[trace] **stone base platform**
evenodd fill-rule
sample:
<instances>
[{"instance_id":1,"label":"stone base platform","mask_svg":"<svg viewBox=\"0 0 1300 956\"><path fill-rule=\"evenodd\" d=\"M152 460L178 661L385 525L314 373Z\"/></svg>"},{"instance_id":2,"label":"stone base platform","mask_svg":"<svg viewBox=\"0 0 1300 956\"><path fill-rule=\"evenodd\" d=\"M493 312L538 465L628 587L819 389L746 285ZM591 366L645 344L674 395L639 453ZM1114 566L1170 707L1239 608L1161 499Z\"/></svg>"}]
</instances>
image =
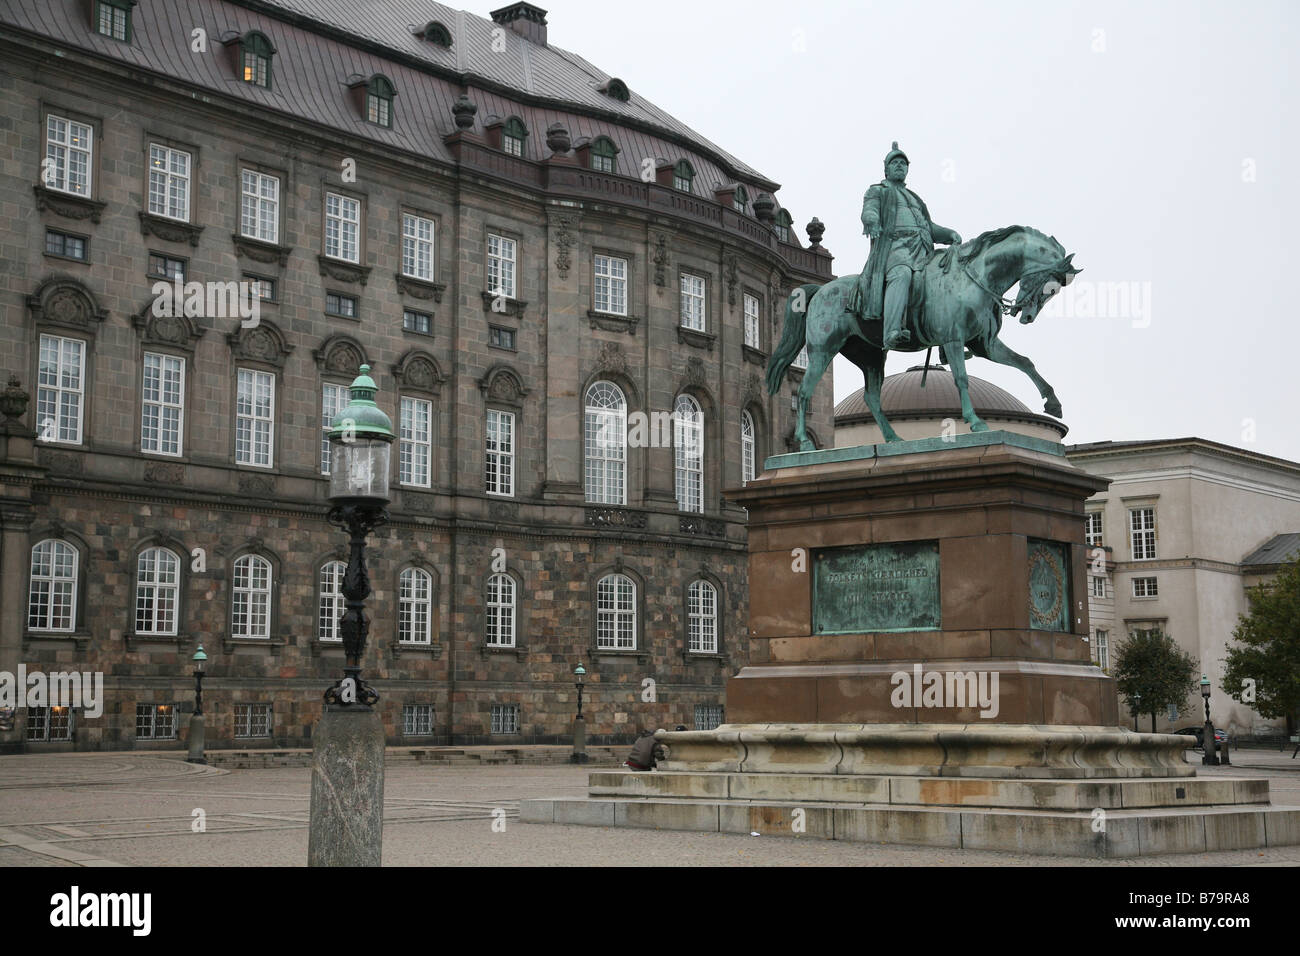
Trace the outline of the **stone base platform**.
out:
<instances>
[{"instance_id":1,"label":"stone base platform","mask_svg":"<svg viewBox=\"0 0 1300 956\"><path fill-rule=\"evenodd\" d=\"M1043 855L1112 858L1300 845L1300 809L1270 806L1267 781L1232 779L1132 780L1014 780L990 778L931 778L908 775L884 775L603 771L590 774L590 799L550 799L521 801L522 822L735 833L1017 852Z\"/></svg>"}]
</instances>

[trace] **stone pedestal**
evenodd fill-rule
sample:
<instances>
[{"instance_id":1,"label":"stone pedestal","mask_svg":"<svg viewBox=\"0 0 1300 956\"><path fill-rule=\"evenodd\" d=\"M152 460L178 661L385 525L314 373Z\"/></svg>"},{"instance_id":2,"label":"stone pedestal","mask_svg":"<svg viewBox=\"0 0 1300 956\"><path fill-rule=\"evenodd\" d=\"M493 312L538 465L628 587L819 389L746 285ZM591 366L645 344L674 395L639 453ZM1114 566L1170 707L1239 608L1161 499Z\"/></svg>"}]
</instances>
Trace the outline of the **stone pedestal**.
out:
<instances>
[{"instance_id":1,"label":"stone pedestal","mask_svg":"<svg viewBox=\"0 0 1300 956\"><path fill-rule=\"evenodd\" d=\"M188 751L187 762L202 764L208 763L204 755L205 739L205 717L201 714L192 714L189 722L188 739Z\"/></svg>"},{"instance_id":2,"label":"stone pedestal","mask_svg":"<svg viewBox=\"0 0 1300 956\"><path fill-rule=\"evenodd\" d=\"M313 750L308 866L380 866L382 855L384 749L385 740L382 721L378 713L359 705L341 706L326 704L324 712L313 733Z\"/></svg>"}]
</instances>

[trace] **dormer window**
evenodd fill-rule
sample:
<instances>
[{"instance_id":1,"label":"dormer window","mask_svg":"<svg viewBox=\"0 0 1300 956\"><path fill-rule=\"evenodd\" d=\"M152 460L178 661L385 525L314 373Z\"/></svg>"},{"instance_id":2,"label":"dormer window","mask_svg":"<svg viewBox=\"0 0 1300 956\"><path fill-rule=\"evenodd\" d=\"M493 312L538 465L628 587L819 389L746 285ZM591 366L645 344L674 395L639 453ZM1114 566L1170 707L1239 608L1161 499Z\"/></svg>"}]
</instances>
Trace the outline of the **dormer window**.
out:
<instances>
[{"instance_id":1,"label":"dormer window","mask_svg":"<svg viewBox=\"0 0 1300 956\"><path fill-rule=\"evenodd\" d=\"M791 235L792 219L790 213L783 209L776 214L775 229L780 241L787 243L791 243Z\"/></svg>"},{"instance_id":2,"label":"dormer window","mask_svg":"<svg viewBox=\"0 0 1300 956\"><path fill-rule=\"evenodd\" d=\"M446 48L450 48L452 44L452 40L450 32L442 23L435 21L431 21L425 27L422 35L425 40Z\"/></svg>"},{"instance_id":3,"label":"dormer window","mask_svg":"<svg viewBox=\"0 0 1300 956\"><path fill-rule=\"evenodd\" d=\"M606 95L623 102L628 102L630 99L630 92L626 84L621 80L617 78L611 78L599 86L598 90Z\"/></svg>"},{"instance_id":4,"label":"dormer window","mask_svg":"<svg viewBox=\"0 0 1300 956\"><path fill-rule=\"evenodd\" d=\"M505 123L502 133L501 148L506 152L512 155L522 157L524 142L528 134L523 122L516 117L512 117Z\"/></svg>"},{"instance_id":5,"label":"dormer window","mask_svg":"<svg viewBox=\"0 0 1300 956\"><path fill-rule=\"evenodd\" d=\"M748 203L748 197L747 192L744 186L738 184L733 195L733 208L738 212L746 215Z\"/></svg>"},{"instance_id":6,"label":"dormer window","mask_svg":"<svg viewBox=\"0 0 1300 956\"><path fill-rule=\"evenodd\" d=\"M691 164L683 158L676 163L673 173L673 188L688 193L693 192L693 181L695 172Z\"/></svg>"},{"instance_id":7,"label":"dormer window","mask_svg":"<svg viewBox=\"0 0 1300 956\"><path fill-rule=\"evenodd\" d=\"M269 89L271 85L271 58L275 51L268 38L258 31L249 31L240 39L240 58L241 76L243 81Z\"/></svg>"},{"instance_id":8,"label":"dormer window","mask_svg":"<svg viewBox=\"0 0 1300 956\"><path fill-rule=\"evenodd\" d=\"M594 140L590 148L590 167L594 170L609 173L614 173L616 166L616 157L618 150L609 138L602 136Z\"/></svg>"},{"instance_id":9,"label":"dormer window","mask_svg":"<svg viewBox=\"0 0 1300 956\"><path fill-rule=\"evenodd\" d=\"M94 5L96 30L100 34L124 42L130 42L131 34L131 8L136 0L96 0Z\"/></svg>"},{"instance_id":10,"label":"dormer window","mask_svg":"<svg viewBox=\"0 0 1300 956\"><path fill-rule=\"evenodd\" d=\"M371 123L385 127L392 128L392 119L393 99L395 95L393 85L386 77L376 74L369 82L367 86L366 102L367 120Z\"/></svg>"}]
</instances>

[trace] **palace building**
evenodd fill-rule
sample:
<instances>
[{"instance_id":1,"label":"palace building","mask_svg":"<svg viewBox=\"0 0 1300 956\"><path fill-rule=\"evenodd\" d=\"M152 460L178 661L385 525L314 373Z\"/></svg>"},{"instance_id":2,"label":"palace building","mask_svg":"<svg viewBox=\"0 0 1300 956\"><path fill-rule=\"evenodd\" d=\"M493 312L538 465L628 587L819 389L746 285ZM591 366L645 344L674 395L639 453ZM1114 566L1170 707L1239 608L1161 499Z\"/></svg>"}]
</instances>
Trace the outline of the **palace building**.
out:
<instances>
[{"instance_id":1,"label":"palace building","mask_svg":"<svg viewBox=\"0 0 1300 956\"><path fill-rule=\"evenodd\" d=\"M106 689L102 716L54 706L20 708L3 749L177 748L193 698L192 655L201 642L208 657L203 697L209 747L304 746L344 660L338 629L346 535L325 523L331 452L324 435L364 363L394 424L391 523L370 537L371 632L362 672L377 690L390 744L567 742L575 709L574 666L587 667L587 732L594 743L621 742L643 727L712 727L723 720L723 680L746 662L746 513L724 497L790 444L799 371L772 397L762 379L793 286L832 277L816 219L802 244L771 180L643 99L636 85L549 43L546 11L521 1L483 18L431 2L337 4L322 0L55 0L0 3L0 194L6 214L0 222L0 369L9 381L0 400L0 671L102 672ZM200 286L204 301L168 313L154 304L174 284ZM833 440L829 386L814 403L809 423L824 444ZM668 429L628 427L667 419Z\"/></svg>"}]
</instances>

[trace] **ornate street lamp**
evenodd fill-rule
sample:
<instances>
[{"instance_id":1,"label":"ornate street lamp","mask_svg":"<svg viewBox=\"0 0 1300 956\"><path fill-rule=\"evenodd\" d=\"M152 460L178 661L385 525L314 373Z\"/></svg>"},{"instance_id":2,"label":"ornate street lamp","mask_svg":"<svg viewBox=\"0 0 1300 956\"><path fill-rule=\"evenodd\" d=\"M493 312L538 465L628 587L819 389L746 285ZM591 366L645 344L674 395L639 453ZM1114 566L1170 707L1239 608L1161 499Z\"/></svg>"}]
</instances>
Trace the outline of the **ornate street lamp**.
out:
<instances>
[{"instance_id":1,"label":"ornate street lamp","mask_svg":"<svg viewBox=\"0 0 1300 956\"><path fill-rule=\"evenodd\" d=\"M190 763L207 764L204 756L205 734L205 724L202 706L202 684L207 656L200 642L192 658L194 664L195 692L195 707L190 720L189 737L189 753L186 759Z\"/></svg>"},{"instance_id":2,"label":"ornate street lamp","mask_svg":"<svg viewBox=\"0 0 1300 956\"><path fill-rule=\"evenodd\" d=\"M586 673L584 666L579 662L574 671L577 691L577 713L575 718L573 751L570 758L571 763L585 763L589 760L585 750L585 721L582 710L584 684L583 679Z\"/></svg>"},{"instance_id":3,"label":"ornate street lamp","mask_svg":"<svg viewBox=\"0 0 1300 956\"><path fill-rule=\"evenodd\" d=\"M1215 737L1215 733L1210 714L1211 683L1207 675L1203 674L1200 684L1202 697L1204 698L1205 720L1203 731L1203 749L1204 753L1203 760L1203 765L1219 765Z\"/></svg>"},{"instance_id":4,"label":"ornate street lamp","mask_svg":"<svg viewBox=\"0 0 1300 956\"><path fill-rule=\"evenodd\" d=\"M370 708L378 699L378 694L361 680L360 671L370 625L363 604L371 589L365 562L365 544L368 533L388 522L389 479L393 433L391 419L375 404L376 384L369 374L370 366L362 364L358 377L351 383L351 401L336 417L328 437L331 444L330 505L327 521L350 534L350 554L341 589L347 608L341 619L340 630L346 656L345 676L324 693L326 703Z\"/></svg>"}]
</instances>

